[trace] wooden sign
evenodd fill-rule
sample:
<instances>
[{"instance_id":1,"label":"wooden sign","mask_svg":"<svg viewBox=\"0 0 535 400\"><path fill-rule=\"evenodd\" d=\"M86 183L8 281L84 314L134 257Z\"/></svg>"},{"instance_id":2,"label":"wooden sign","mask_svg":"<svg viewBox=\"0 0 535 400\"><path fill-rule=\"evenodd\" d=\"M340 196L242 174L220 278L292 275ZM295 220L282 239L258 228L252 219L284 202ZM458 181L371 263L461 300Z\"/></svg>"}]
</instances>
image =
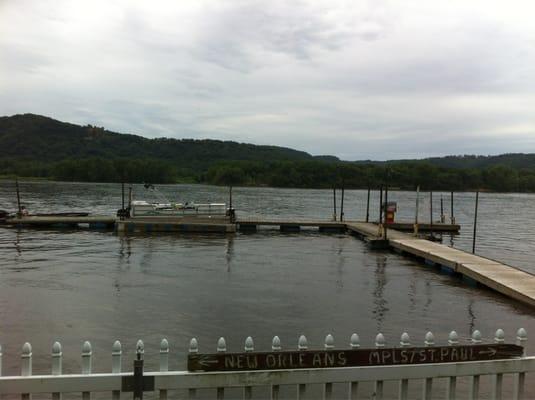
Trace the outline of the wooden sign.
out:
<instances>
[{"instance_id":1,"label":"wooden sign","mask_svg":"<svg viewBox=\"0 0 535 400\"><path fill-rule=\"evenodd\" d=\"M228 371L290 369L309 368L326 368L364 366L404 365L415 364L461 362L506 359L523 356L523 347L512 344L490 344L486 345L448 346L424 347L390 348L357 349L353 350L321 350L262 352L197 354L188 354L188 371Z\"/></svg>"}]
</instances>

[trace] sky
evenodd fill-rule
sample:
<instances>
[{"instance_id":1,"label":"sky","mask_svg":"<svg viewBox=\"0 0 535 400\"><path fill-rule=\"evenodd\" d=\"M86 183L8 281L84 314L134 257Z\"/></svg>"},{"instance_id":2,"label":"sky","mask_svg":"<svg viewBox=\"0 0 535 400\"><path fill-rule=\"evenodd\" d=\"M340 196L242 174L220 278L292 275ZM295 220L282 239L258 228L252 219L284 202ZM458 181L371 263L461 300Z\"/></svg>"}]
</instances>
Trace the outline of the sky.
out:
<instances>
[{"instance_id":1,"label":"sky","mask_svg":"<svg viewBox=\"0 0 535 400\"><path fill-rule=\"evenodd\" d=\"M520 0L479 0L267 1L195 1L0 0L0 115L35 113L77 124L93 124L114 131L151 137L206 138L291 147L316 155L333 154L345 160L421 158L457 154L499 154L513 152L535 153L535 2Z\"/></svg>"}]
</instances>

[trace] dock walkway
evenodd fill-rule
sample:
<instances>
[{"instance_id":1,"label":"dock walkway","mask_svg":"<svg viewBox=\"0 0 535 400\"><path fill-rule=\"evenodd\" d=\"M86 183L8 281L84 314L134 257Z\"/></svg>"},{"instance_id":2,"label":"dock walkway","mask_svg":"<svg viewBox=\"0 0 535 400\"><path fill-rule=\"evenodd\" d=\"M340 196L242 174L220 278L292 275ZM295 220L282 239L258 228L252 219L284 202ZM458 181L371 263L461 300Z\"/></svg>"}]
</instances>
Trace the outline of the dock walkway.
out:
<instances>
[{"instance_id":1,"label":"dock walkway","mask_svg":"<svg viewBox=\"0 0 535 400\"><path fill-rule=\"evenodd\" d=\"M14 218L7 221L7 225L18 226L76 226L81 224L85 224L91 227L102 228L100 227L113 228L117 218L113 216L85 215L87 216L26 216L18 218Z\"/></svg>"},{"instance_id":2,"label":"dock walkway","mask_svg":"<svg viewBox=\"0 0 535 400\"><path fill-rule=\"evenodd\" d=\"M529 305L535 308L535 275L529 273L508 265L487 258L423 239L417 238L411 235L388 229L387 234L389 246L402 252L416 256L434 264L452 270L507 296ZM377 224L352 222L347 224L347 229L362 236L371 237L378 237L378 228Z\"/></svg>"}]
</instances>

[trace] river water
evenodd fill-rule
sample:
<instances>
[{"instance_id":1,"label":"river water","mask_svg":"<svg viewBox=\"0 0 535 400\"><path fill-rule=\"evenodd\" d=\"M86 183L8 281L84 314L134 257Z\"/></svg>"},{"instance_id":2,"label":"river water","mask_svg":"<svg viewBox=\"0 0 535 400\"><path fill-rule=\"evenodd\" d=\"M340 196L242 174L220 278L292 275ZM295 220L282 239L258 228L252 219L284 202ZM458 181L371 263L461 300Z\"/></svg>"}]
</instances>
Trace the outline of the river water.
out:
<instances>
[{"instance_id":1,"label":"river water","mask_svg":"<svg viewBox=\"0 0 535 400\"><path fill-rule=\"evenodd\" d=\"M226 235L119 235L108 230L0 229L0 342L3 352L3 375L20 373L19 353L24 341L33 344L34 373L49 373L51 344L58 339L63 346L65 372L80 372L80 353L83 340L92 341L95 371L104 372L111 369L111 345L117 338L123 343L125 366L130 371L136 340L144 339L148 369L157 369L159 341L166 336L171 346L170 368L184 368L189 340L196 336L202 352L214 352L218 337L225 336L229 351L241 351L246 336L253 336L256 350L270 350L272 336L279 335L284 349L295 349L300 334L306 334L311 348L322 348L325 334L333 333L337 347L346 347L353 332L358 332L363 347L373 346L376 333L383 332L389 345L398 345L401 332L408 332L414 345L421 345L428 329L434 332L437 344L445 344L449 331L456 330L462 343L478 328L486 340L491 340L497 327L505 329L507 342L514 342L517 329L524 326L530 335L535 333L535 311L487 289L468 285L419 262L395 253L369 250L363 242L349 235L320 233L314 230L284 234L272 229ZM476 252L534 273L535 195L520 194L481 194L480 198ZM77 183L25 182L21 184L21 201L33 212L87 211L96 214L113 214L121 205L121 185ZM233 188L233 202L239 217L308 218L332 218L332 191L262 188ZM228 188L198 185L163 185L157 188L161 194L145 193L141 185L133 187L136 198L166 197L172 201L228 202ZM461 235L443 237L443 243L467 250L471 249L475 197L474 193L454 193L454 215L462 226ZM343 201L346 220L365 219L367 191L347 190ZM413 221L416 195L412 192L391 191L388 199L398 202L397 220ZM0 209L16 210L16 199L13 182L0 182ZM441 197L449 221L450 193L433 193L434 220L439 218ZM421 193L419 214L421 223L429 221L429 195ZM378 193L371 192L370 220L378 219ZM528 354L535 354L535 339L527 342ZM527 394L535 397L533 386ZM467 389L461 381L459 391Z\"/></svg>"}]
</instances>

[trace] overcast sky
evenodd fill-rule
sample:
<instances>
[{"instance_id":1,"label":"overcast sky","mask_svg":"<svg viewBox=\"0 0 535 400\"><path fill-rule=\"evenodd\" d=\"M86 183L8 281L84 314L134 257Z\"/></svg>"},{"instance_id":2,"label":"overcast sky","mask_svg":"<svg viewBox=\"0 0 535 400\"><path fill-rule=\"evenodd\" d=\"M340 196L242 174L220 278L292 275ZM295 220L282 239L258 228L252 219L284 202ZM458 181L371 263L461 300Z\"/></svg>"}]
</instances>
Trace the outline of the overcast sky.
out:
<instances>
[{"instance_id":1,"label":"overcast sky","mask_svg":"<svg viewBox=\"0 0 535 400\"><path fill-rule=\"evenodd\" d=\"M74 123L102 126L114 131L151 137L208 138L292 147L315 154L332 154L348 160L409 158L453 154L498 154L506 152L535 152L535 2L531 0L434 1L430 0L370 1L186 1L92 1L0 0L0 116L31 112Z\"/></svg>"}]
</instances>

